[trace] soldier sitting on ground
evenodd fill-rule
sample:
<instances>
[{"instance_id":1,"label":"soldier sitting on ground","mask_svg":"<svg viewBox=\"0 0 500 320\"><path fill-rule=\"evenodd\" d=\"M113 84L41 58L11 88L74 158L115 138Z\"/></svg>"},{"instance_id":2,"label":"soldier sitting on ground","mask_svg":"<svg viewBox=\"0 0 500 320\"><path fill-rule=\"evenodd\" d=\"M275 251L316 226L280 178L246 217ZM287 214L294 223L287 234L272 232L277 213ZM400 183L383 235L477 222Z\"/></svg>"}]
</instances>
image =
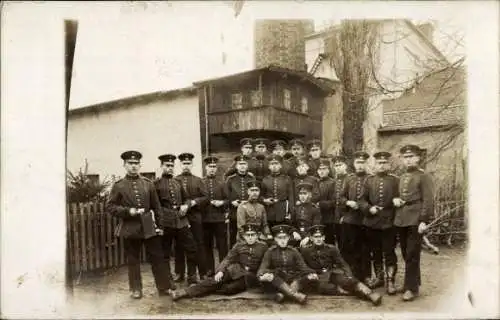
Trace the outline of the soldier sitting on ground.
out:
<instances>
[{"instance_id":1,"label":"soldier sitting on ground","mask_svg":"<svg viewBox=\"0 0 500 320\"><path fill-rule=\"evenodd\" d=\"M295 229L292 231L293 241L290 243L294 246L300 245L301 246L305 246L309 240L307 231L311 226L320 224L321 220L320 208L311 202L313 185L309 183L302 183L297 186L299 200L294 208L292 216L292 224Z\"/></svg>"},{"instance_id":2,"label":"soldier sitting on ground","mask_svg":"<svg viewBox=\"0 0 500 320\"><path fill-rule=\"evenodd\" d=\"M381 304L383 298L379 294L373 291L353 276L348 264L344 261L337 247L333 245L325 243L324 225L316 225L308 229L312 245L299 249L302 255L306 264L318 274L318 279L311 280L305 279L301 285L305 292L317 292L324 295L335 295L343 291L342 288L358 295L362 298L371 301L373 305L377 306Z\"/></svg>"},{"instance_id":3,"label":"soldier sitting on ground","mask_svg":"<svg viewBox=\"0 0 500 320\"><path fill-rule=\"evenodd\" d=\"M216 269L214 277L206 279L197 284L184 289L179 289L171 292L171 296L174 301L187 297L197 297L207 295L215 292L220 294L231 295L239 293L253 287L258 287L259 283L256 274L262 259L268 247L264 242L259 242L257 234L261 231L259 225L255 224L245 224L242 228L244 241L236 244L229 252L225 259L219 265Z\"/></svg>"},{"instance_id":4,"label":"soldier sitting on ground","mask_svg":"<svg viewBox=\"0 0 500 320\"><path fill-rule=\"evenodd\" d=\"M300 284L302 279L306 278L310 280L317 279L317 275L311 268L307 266L298 250L288 245L290 235L291 227L287 225L277 225L272 228L276 244L269 248L264 255L261 264L257 273L258 278L266 290L273 292L277 292L275 298L278 303L284 302L285 297L304 305L307 301L307 296L300 292Z\"/></svg>"}]
</instances>

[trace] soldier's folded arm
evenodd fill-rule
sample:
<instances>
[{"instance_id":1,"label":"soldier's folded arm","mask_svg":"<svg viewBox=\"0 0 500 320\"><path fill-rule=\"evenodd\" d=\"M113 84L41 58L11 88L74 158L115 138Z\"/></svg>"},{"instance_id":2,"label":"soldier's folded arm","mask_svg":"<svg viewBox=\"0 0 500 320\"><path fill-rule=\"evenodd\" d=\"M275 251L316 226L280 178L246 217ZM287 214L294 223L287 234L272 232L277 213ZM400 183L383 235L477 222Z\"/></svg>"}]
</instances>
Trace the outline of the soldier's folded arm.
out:
<instances>
[{"instance_id":1,"label":"soldier's folded arm","mask_svg":"<svg viewBox=\"0 0 500 320\"><path fill-rule=\"evenodd\" d=\"M419 222L429 223L433 218L434 214L433 209L434 211L434 187L432 179L429 174L422 174L421 179L421 184L420 184L422 199L422 206L421 213L419 218Z\"/></svg>"},{"instance_id":2,"label":"soldier's folded arm","mask_svg":"<svg viewBox=\"0 0 500 320\"><path fill-rule=\"evenodd\" d=\"M266 273L273 273L273 270L270 269L270 265L271 251L273 249L269 248L271 249L267 249L263 257L257 272L257 276L259 277Z\"/></svg>"},{"instance_id":3,"label":"soldier's folded arm","mask_svg":"<svg viewBox=\"0 0 500 320\"><path fill-rule=\"evenodd\" d=\"M134 217L130 215L130 207L124 206L120 204L123 198L119 186L115 184L112 188L106 205L106 211L112 215L119 218L126 219L130 219Z\"/></svg>"}]
</instances>

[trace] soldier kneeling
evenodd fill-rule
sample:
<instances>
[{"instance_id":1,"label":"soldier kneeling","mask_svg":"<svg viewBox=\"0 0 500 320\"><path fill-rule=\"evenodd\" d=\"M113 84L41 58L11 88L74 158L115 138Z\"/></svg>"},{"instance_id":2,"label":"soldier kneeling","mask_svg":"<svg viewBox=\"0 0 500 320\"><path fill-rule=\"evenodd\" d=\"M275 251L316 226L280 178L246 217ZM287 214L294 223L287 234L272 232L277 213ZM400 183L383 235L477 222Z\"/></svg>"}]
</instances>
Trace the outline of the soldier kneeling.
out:
<instances>
[{"instance_id":1,"label":"soldier kneeling","mask_svg":"<svg viewBox=\"0 0 500 320\"><path fill-rule=\"evenodd\" d=\"M271 228L276 244L269 248L264 255L262 262L257 273L258 277L265 289L272 292L276 292L276 301L281 303L287 298L304 305L307 301L307 296L300 292L300 285L303 279L313 280L318 278L317 274L312 269L307 266L298 250L288 245L290 238L291 227L287 225L278 225Z\"/></svg>"},{"instance_id":2,"label":"soldier kneeling","mask_svg":"<svg viewBox=\"0 0 500 320\"><path fill-rule=\"evenodd\" d=\"M228 295L236 294L244 291L252 287L258 287L259 285L256 275L257 270L265 253L268 248L267 244L258 241L257 235L260 230L260 226L256 224L246 224L242 226L242 236L244 240L236 243L216 269L214 277L206 279L197 284L184 289L175 290L171 292L172 301L175 301L185 297L197 297L206 295L212 293L216 293Z\"/></svg>"},{"instance_id":3,"label":"soldier kneeling","mask_svg":"<svg viewBox=\"0 0 500 320\"><path fill-rule=\"evenodd\" d=\"M313 243L309 246L300 249L304 260L308 266L314 270L318 275L318 279L306 279L304 284L302 285L305 291L314 291L326 295L334 295L338 293L337 288L338 286L358 295L362 298L370 301L376 306L380 305L382 301L381 295L373 291L368 287L353 276L348 264L343 259L339 251L336 246L325 243L324 225L316 225L309 229L310 238Z\"/></svg>"}]
</instances>

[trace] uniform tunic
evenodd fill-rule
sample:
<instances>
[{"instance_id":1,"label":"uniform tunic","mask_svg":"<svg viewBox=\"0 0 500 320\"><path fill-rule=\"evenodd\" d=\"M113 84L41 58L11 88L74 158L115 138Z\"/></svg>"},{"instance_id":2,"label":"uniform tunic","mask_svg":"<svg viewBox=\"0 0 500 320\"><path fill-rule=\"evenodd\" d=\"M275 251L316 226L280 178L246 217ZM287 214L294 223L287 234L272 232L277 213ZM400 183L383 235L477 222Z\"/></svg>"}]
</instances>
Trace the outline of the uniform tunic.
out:
<instances>
[{"instance_id":1,"label":"uniform tunic","mask_svg":"<svg viewBox=\"0 0 500 320\"><path fill-rule=\"evenodd\" d=\"M321 162L321 159L319 158L315 159L311 158L309 158L307 162L309 167L308 172L309 175L316 177L318 177L318 173L317 171Z\"/></svg>"},{"instance_id":2,"label":"uniform tunic","mask_svg":"<svg viewBox=\"0 0 500 320\"><path fill-rule=\"evenodd\" d=\"M303 176L296 175L295 179L294 180L294 198L296 202L299 198L298 197L299 191L297 187L299 184L304 183L309 183L313 185L312 193L311 202L315 203L318 202L319 198L319 179L315 177L307 175L303 175Z\"/></svg>"},{"instance_id":3,"label":"uniform tunic","mask_svg":"<svg viewBox=\"0 0 500 320\"><path fill-rule=\"evenodd\" d=\"M297 229L296 231L300 234L303 239L307 234L308 229L314 225L317 225L321 223L321 216L320 209L316 206L310 202L306 203L302 203L296 206L292 215L292 225Z\"/></svg>"},{"instance_id":4,"label":"uniform tunic","mask_svg":"<svg viewBox=\"0 0 500 320\"><path fill-rule=\"evenodd\" d=\"M399 196L398 188L399 186L399 182L397 177L393 175L385 173L384 174L380 173L373 176L367 177L364 189L364 195L360 201L363 203L363 207L369 208L373 206L378 206L383 208L374 215L369 212L366 213L363 219L363 224L369 228L378 229L387 229L393 227L395 208L393 205L393 199Z\"/></svg>"},{"instance_id":5,"label":"uniform tunic","mask_svg":"<svg viewBox=\"0 0 500 320\"><path fill-rule=\"evenodd\" d=\"M335 219L334 213L335 197L335 188L334 183L335 183L333 179L329 177L319 178L319 196L318 198L321 211L322 224L330 224L334 223Z\"/></svg>"},{"instance_id":6,"label":"uniform tunic","mask_svg":"<svg viewBox=\"0 0 500 320\"><path fill-rule=\"evenodd\" d=\"M237 210L237 217L238 239L242 238L241 237L241 228L246 224L250 223L259 225L264 235L269 235L270 231L268 225L266 211L263 205L256 201L247 201L240 204Z\"/></svg>"},{"instance_id":7,"label":"uniform tunic","mask_svg":"<svg viewBox=\"0 0 500 320\"><path fill-rule=\"evenodd\" d=\"M269 161L267 160L265 155L258 155L253 158L252 164L253 166L251 171L254 175L256 179L256 180L261 181L265 177L270 174L269 165Z\"/></svg>"},{"instance_id":8,"label":"uniform tunic","mask_svg":"<svg viewBox=\"0 0 500 320\"><path fill-rule=\"evenodd\" d=\"M271 198L279 201L270 205L266 205L267 217L270 224L274 225L285 221L287 214L292 212L295 201L294 198L294 192L292 180L286 175L282 173L272 174L265 177L262 182L261 197L265 199Z\"/></svg>"},{"instance_id":9,"label":"uniform tunic","mask_svg":"<svg viewBox=\"0 0 500 320\"><path fill-rule=\"evenodd\" d=\"M362 225L363 220L364 216L364 212L368 209L365 203L360 202L364 193L365 181L370 176L366 173L360 173L356 174L347 176L341 196L341 201L344 205L348 200L357 202L359 207L357 210L347 207L344 213L342 223L347 224Z\"/></svg>"},{"instance_id":10,"label":"uniform tunic","mask_svg":"<svg viewBox=\"0 0 500 320\"><path fill-rule=\"evenodd\" d=\"M300 279L302 277L315 272L311 268L307 266L298 250L289 246L282 248L276 245L272 245L265 253L257 273L258 277L266 273L270 273L274 274L273 284L278 285L283 282L289 282Z\"/></svg>"},{"instance_id":11,"label":"uniform tunic","mask_svg":"<svg viewBox=\"0 0 500 320\"><path fill-rule=\"evenodd\" d=\"M232 205L232 202L236 200L244 201L248 200L247 183L251 181L255 181L255 177L247 173L243 175L237 173L230 176L226 179L225 186L225 193L227 197L228 203L230 210L230 245L232 246L236 243L238 230L237 224L237 220L236 216L237 208Z\"/></svg>"},{"instance_id":12,"label":"uniform tunic","mask_svg":"<svg viewBox=\"0 0 500 320\"><path fill-rule=\"evenodd\" d=\"M139 175L137 176L128 176L116 182L112 187L106 207L107 211L114 216L121 219L115 231L115 235L119 237L130 238L135 238L140 239L145 237L140 215L131 216L129 212L130 208L144 208L145 213L153 209L157 226L161 228L162 226L160 215L161 208L160 203L152 182L148 179Z\"/></svg>"}]
</instances>

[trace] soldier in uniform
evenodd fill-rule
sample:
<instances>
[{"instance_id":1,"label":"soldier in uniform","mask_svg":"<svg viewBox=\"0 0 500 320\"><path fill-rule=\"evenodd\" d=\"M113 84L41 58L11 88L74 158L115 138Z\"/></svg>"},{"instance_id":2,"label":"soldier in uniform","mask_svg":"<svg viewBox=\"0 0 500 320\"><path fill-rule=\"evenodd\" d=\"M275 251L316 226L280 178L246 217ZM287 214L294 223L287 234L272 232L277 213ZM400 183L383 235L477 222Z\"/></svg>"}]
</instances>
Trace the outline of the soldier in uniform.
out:
<instances>
[{"instance_id":1,"label":"soldier in uniform","mask_svg":"<svg viewBox=\"0 0 500 320\"><path fill-rule=\"evenodd\" d=\"M268 221L270 228L278 224L282 224L290 220L294 204L294 194L293 183L289 176L282 172L282 165L283 159L278 155L271 155L268 157L269 167L271 174L265 177L262 182L262 194L263 202L266 208Z\"/></svg>"},{"instance_id":2,"label":"soldier in uniform","mask_svg":"<svg viewBox=\"0 0 500 320\"><path fill-rule=\"evenodd\" d=\"M270 147L272 152L272 154L277 155L283 158L286 152L286 142L282 140L275 140L270 143Z\"/></svg>"},{"instance_id":3,"label":"soldier in uniform","mask_svg":"<svg viewBox=\"0 0 500 320\"><path fill-rule=\"evenodd\" d=\"M264 207L259 201L260 195L260 182L251 180L247 184L248 200L240 204L237 209L237 222L238 234L237 241L242 240L242 230L243 226L250 223L253 224L257 224L262 232L260 236L260 240L266 241L272 238L268 225L266 211Z\"/></svg>"},{"instance_id":4,"label":"soldier in uniform","mask_svg":"<svg viewBox=\"0 0 500 320\"><path fill-rule=\"evenodd\" d=\"M321 141L317 139L313 139L307 143L307 145L309 152L308 164L309 166L308 174L312 176L318 177L318 173L317 171L321 161Z\"/></svg>"},{"instance_id":5,"label":"soldier in uniform","mask_svg":"<svg viewBox=\"0 0 500 320\"><path fill-rule=\"evenodd\" d=\"M377 152L373 156L376 160L376 174L367 178L362 201L364 206L369 208L363 220L363 224L366 228L366 236L373 258L375 277L368 285L373 289L384 285L384 264L387 281L386 287L387 293L391 295L396 293L394 283L397 265L397 258L395 252L395 231L393 224L395 212L395 208L393 204L393 199L399 197L398 187L399 182L397 177L388 173L389 167L388 159L392 156L389 152Z\"/></svg>"},{"instance_id":6,"label":"soldier in uniform","mask_svg":"<svg viewBox=\"0 0 500 320\"><path fill-rule=\"evenodd\" d=\"M319 207L312 203L311 201L313 185L309 183L302 183L297 186L298 191L298 204L294 208L292 216L292 226L295 228L292 234L294 240L294 244L298 244L300 241L300 246L304 246L308 244L307 230L313 225L317 225L321 223L321 213Z\"/></svg>"},{"instance_id":7,"label":"soldier in uniform","mask_svg":"<svg viewBox=\"0 0 500 320\"><path fill-rule=\"evenodd\" d=\"M335 218L334 213L335 195L335 191L334 180L329 176L330 170L330 160L321 160L317 170L319 178L319 200L318 204L320 208L321 214L321 219L322 223L325 227L326 242L330 244L335 244Z\"/></svg>"},{"instance_id":8,"label":"soldier in uniform","mask_svg":"<svg viewBox=\"0 0 500 320\"><path fill-rule=\"evenodd\" d=\"M288 159L287 160L287 173L293 180L297 174L296 168L300 162L299 158L304 157L304 143L302 140L298 139L294 139L289 142L291 154L293 155ZM302 161L306 161L308 160L304 160Z\"/></svg>"},{"instance_id":9,"label":"soldier in uniform","mask_svg":"<svg viewBox=\"0 0 500 320\"><path fill-rule=\"evenodd\" d=\"M248 196L247 189L247 183L250 181L255 181L255 177L248 172L248 163L249 159L247 156L239 155L234 158L237 172L226 179L225 184L225 192L230 208L229 222L230 236L230 246L232 247L236 243L238 230L237 225L237 208L242 202L246 201Z\"/></svg>"},{"instance_id":10,"label":"soldier in uniform","mask_svg":"<svg viewBox=\"0 0 500 320\"><path fill-rule=\"evenodd\" d=\"M204 187L207 192L207 199L201 204L202 210L202 217L204 233L205 237L204 241L207 260L208 276L214 275L215 265L214 253L213 249L214 237L220 262L227 255L228 251L226 224L226 215L228 202L224 190L224 181L216 177L218 158L213 156L208 156L204 159L206 175L203 179Z\"/></svg>"},{"instance_id":11,"label":"soldier in uniform","mask_svg":"<svg viewBox=\"0 0 500 320\"><path fill-rule=\"evenodd\" d=\"M279 303L283 302L286 297L301 304L307 304L307 296L300 292L300 286L301 280L305 277L311 280L317 279L317 275L311 268L307 266L298 250L288 245L290 238L291 227L287 225L277 225L272 228L276 245L271 246L265 253L257 273L258 278L266 290L273 292L277 291L275 299Z\"/></svg>"},{"instance_id":12,"label":"soldier in uniform","mask_svg":"<svg viewBox=\"0 0 500 320\"><path fill-rule=\"evenodd\" d=\"M191 283L196 281L196 268L198 263L196 245L190 226L187 214L192 202L187 200L186 193L181 184L173 176L176 156L171 154L165 154L158 157L160 161L163 172L161 177L155 181L155 187L161 203L161 220L164 227L163 244L163 249L166 260L169 266L171 251L173 240L177 247L181 246L186 256L187 261L188 279ZM176 279L179 281L185 279Z\"/></svg>"},{"instance_id":13,"label":"soldier in uniform","mask_svg":"<svg viewBox=\"0 0 500 320\"><path fill-rule=\"evenodd\" d=\"M298 157L296 161L297 161L296 174L293 180L294 184L294 199L296 200L296 204L298 204L298 190L297 185L304 183L310 183L312 186L313 184L312 197L311 201L314 203L317 203L319 199L319 179L313 176L308 175L309 168L305 157Z\"/></svg>"},{"instance_id":14,"label":"soldier in uniform","mask_svg":"<svg viewBox=\"0 0 500 320\"><path fill-rule=\"evenodd\" d=\"M347 168L347 164L346 159L343 155L338 155L331 158L334 165L335 174L334 183L334 219L335 237L337 246L343 256L343 238L342 233L343 229L340 223L341 218L344 214L346 210L345 202L342 199L342 195L345 185L346 178L348 177Z\"/></svg>"},{"instance_id":15,"label":"soldier in uniform","mask_svg":"<svg viewBox=\"0 0 500 320\"><path fill-rule=\"evenodd\" d=\"M254 140L255 146L255 153L253 161L253 167L251 171L254 175L257 181L262 181L263 178L269 174L269 166L267 158L268 154L267 153L267 146L268 140L264 138L259 138Z\"/></svg>"},{"instance_id":16,"label":"soldier in uniform","mask_svg":"<svg viewBox=\"0 0 500 320\"><path fill-rule=\"evenodd\" d=\"M203 296L215 292L221 294L232 295L260 285L256 275L257 270L268 247L264 242L259 242L257 234L261 231L258 225L252 224L246 224L242 226L242 233L244 241L239 242L231 249L226 257L218 266L214 277L204 280L197 284L186 289L182 289L171 292L172 300L176 301L182 298Z\"/></svg>"},{"instance_id":17,"label":"soldier in uniform","mask_svg":"<svg viewBox=\"0 0 500 320\"><path fill-rule=\"evenodd\" d=\"M317 225L312 227L308 230L312 245L300 248L300 251L307 265L315 271L318 275L318 279L313 281L309 280L303 285L305 292L309 292L314 291L324 295L334 295L339 293L339 287L347 289L349 292L357 294L358 296L371 302L376 306L380 305L382 301L382 297L353 276L349 267L342 257L337 247L325 243L325 234L323 225Z\"/></svg>"},{"instance_id":18,"label":"soldier in uniform","mask_svg":"<svg viewBox=\"0 0 500 320\"><path fill-rule=\"evenodd\" d=\"M247 163L247 171L253 174L254 166L254 161L252 157L253 147L253 143L254 141L250 138L244 138L240 140L241 150L241 155L247 158L248 158ZM228 169L224 175L225 180L228 177L237 173L236 163L234 161L233 163Z\"/></svg>"},{"instance_id":19,"label":"soldier in uniform","mask_svg":"<svg viewBox=\"0 0 500 320\"><path fill-rule=\"evenodd\" d=\"M207 273L203 228L201 212L201 203L205 202L207 198L207 192L204 184L201 178L192 174L191 172L193 164L192 161L195 156L190 153L183 153L178 156L181 164L182 173L174 178L183 186L187 199L190 205L187 215L190 226L197 248L198 266L198 270L200 278L206 277ZM175 268L177 276L182 279L186 268L186 257L184 253L182 245L175 244ZM187 280L192 284L196 282L196 278L191 278Z\"/></svg>"},{"instance_id":20,"label":"soldier in uniform","mask_svg":"<svg viewBox=\"0 0 500 320\"><path fill-rule=\"evenodd\" d=\"M413 301L419 294L419 286L421 285L420 268L420 261L422 234L427 230L427 224L433 219L433 184L431 176L419 168L421 150L418 146L412 145L406 145L400 149L406 171L400 178L399 187L399 193L400 197L393 200L393 204L397 207L394 221L394 225L397 229L399 239L402 253L405 261L405 271L403 291L403 301Z\"/></svg>"},{"instance_id":21,"label":"soldier in uniform","mask_svg":"<svg viewBox=\"0 0 500 320\"><path fill-rule=\"evenodd\" d=\"M347 178L344 185L344 189L342 192L341 201L347 208L340 220L343 230L343 256L351 268L356 278L367 283L371 277L371 271L370 260L368 256L367 244L365 242L365 230L362 223L365 213L368 209L361 200L364 192L365 181L369 176L366 171L366 161L370 156L365 152L359 151L354 154L354 162L355 174Z\"/></svg>"},{"instance_id":22,"label":"soldier in uniform","mask_svg":"<svg viewBox=\"0 0 500 320\"><path fill-rule=\"evenodd\" d=\"M128 270L129 287L132 299L142 299L142 281L140 267L140 254L142 246L144 245L150 260L157 289L160 295L166 295L171 286L169 267L164 258L160 236L163 232L163 227L160 215L161 208L159 199L152 182L139 174L141 153L137 151L127 151L121 154L121 158L124 162L124 167L127 175L113 185L105 210L120 220L115 232L115 236L123 238ZM146 234L145 230L151 230L154 232ZM149 220L145 218L152 214Z\"/></svg>"}]
</instances>

